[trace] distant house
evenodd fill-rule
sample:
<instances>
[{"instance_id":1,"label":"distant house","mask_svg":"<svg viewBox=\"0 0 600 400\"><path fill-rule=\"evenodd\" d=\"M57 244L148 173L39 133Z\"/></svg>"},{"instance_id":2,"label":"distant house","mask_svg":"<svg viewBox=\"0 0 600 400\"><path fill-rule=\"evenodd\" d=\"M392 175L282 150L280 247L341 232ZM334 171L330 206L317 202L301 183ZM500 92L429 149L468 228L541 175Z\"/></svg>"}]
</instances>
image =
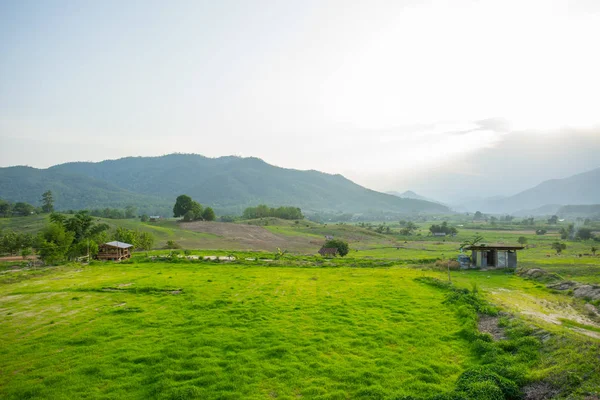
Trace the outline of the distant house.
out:
<instances>
[{"instance_id":1,"label":"distant house","mask_svg":"<svg viewBox=\"0 0 600 400\"><path fill-rule=\"evenodd\" d=\"M433 236L437 236L444 237L446 236L446 233L442 232L435 232L434 231Z\"/></svg>"},{"instance_id":2,"label":"distant house","mask_svg":"<svg viewBox=\"0 0 600 400\"><path fill-rule=\"evenodd\" d=\"M334 236L332 235L326 235L325 238L327 240L333 240L334 238Z\"/></svg>"},{"instance_id":3,"label":"distant house","mask_svg":"<svg viewBox=\"0 0 600 400\"><path fill-rule=\"evenodd\" d=\"M152 222L156 222L160 220L162 218L159 216L149 216L149 221Z\"/></svg>"},{"instance_id":4,"label":"distant house","mask_svg":"<svg viewBox=\"0 0 600 400\"><path fill-rule=\"evenodd\" d=\"M517 250L523 250L524 246L498 245L474 245L465 247L464 250L471 250L471 267L478 268L517 268Z\"/></svg>"},{"instance_id":5,"label":"distant house","mask_svg":"<svg viewBox=\"0 0 600 400\"><path fill-rule=\"evenodd\" d=\"M99 245L99 250L96 256L97 259L102 260L120 261L131 257L131 253L130 249L134 246L123 242L113 241Z\"/></svg>"},{"instance_id":6,"label":"distant house","mask_svg":"<svg viewBox=\"0 0 600 400\"><path fill-rule=\"evenodd\" d=\"M335 257L338 253L338 249L336 248L328 248L322 247L318 252L321 256L326 257Z\"/></svg>"}]
</instances>

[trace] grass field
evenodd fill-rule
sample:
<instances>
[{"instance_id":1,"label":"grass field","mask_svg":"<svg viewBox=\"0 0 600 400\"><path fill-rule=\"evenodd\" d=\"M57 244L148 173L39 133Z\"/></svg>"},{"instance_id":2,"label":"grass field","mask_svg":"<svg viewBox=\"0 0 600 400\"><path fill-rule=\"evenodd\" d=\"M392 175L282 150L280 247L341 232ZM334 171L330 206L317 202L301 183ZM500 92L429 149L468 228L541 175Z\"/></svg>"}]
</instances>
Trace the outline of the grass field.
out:
<instances>
[{"instance_id":1,"label":"grass field","mask_svg":"<svg viewBox=\"0 0 600 400\"><path fill-rule=\"evenodd\" d=\"M112 226L151 232L156 238L156 250L137 253L132 261L120 264L98 263L30 269L25 262L0 263L0 399L62 399L81 398L132 399L358 399L424 399L445 393L444 399L481 399L520 398L534 388L539 398L550 398L553 389L563 398L584 399L600 396L600 318L591 315L585 301L547 288L545 284L503 271L451 271L452 286L424 283L423 278L447 279L447 271L433 263L440 259L456 259L460 242L480 233L487 243L516 243L521 235L528 239L527 248L519 252L520 268L541 268L564 279L600 285L600 257L589 254L593 241L566 241L567 249L559 256L549 247L560 238L552 231L542 237L529 228L492 229L486 225L461 229L456 237L439 238L425 235L429 223L420 223L417 235L382 234L350 224L321 224L270 219L228 223L180 223L171 219L149 224L134 220L99 220ZM477 331L477 322L489 309L481 301L498 306L504 315L494 323L505 332L497 342ZM346 258L326 259L314 256L327 234L349 241L351 250ZM167 240L176 241L193 256L236 256L235 262L188 261L179 249L172 258L152 260L146 256L167 256L173 251L162 249ZM0 228L35 233L48 221L43 215L0 220ZM518 397L506 389L514 384L522 389ZM291 251L280 260L274 252L279 248ZM503 387L498 379L509 379L510 385ZM488 368L485 378L477 368Z\"/></svg>"},{"instance_id":2,"label":"grass field","mask_svg":"<svg viewBox=\"0 0 600 400\"><path fill-rule=\"evenodd\" d=\"M5 322L0 328L2 340L0 390L4 398L134 398L320 398L373 398L404 394L425 395L450 391L458 375L474 362L468 343L454 335L461 327L450 307L442 305L443 293L414 281L422 272L408 269L320 269L207 265L147 264L116 265L106 264L86 267L62 267L48 275L2 286L0 312Z\"/></svg>"}]
</instances>

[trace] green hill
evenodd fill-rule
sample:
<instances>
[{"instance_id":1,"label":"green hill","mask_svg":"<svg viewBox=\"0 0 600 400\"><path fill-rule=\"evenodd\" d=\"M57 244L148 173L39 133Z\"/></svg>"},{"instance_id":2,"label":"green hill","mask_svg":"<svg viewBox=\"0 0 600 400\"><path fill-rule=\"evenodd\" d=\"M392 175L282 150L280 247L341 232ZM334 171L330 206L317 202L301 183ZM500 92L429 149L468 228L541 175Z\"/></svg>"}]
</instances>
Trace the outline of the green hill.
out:
<instances>
[{"instance_id":1,"label":"green hill","mask_svg":"<svg viewBox=\"0 0 600 400\"><path fill-rule=\"evenodd\" d=\"M367 189L339 175L332 175L312 170L304 171L276 167L256 158L227 157L209 158L198 155L173 154L159 157L132 157L95 163L83 162L68 163L44 169L25 167L0 168L0 198L12 201L25 201L37 204L42 193L46 190L54 191L57 209L112 207L121 207L127 204L135 205L140 210L154 211L169 214L176 195L187 193L200 203L213 206L219 213L240 213L245 207L259 204L300 206L304 211L317 211L363 213L375 212L412 213L420 212L440 213L449 212L447 207L427 201L401 198Z\"/></svg>"}]
</instances>

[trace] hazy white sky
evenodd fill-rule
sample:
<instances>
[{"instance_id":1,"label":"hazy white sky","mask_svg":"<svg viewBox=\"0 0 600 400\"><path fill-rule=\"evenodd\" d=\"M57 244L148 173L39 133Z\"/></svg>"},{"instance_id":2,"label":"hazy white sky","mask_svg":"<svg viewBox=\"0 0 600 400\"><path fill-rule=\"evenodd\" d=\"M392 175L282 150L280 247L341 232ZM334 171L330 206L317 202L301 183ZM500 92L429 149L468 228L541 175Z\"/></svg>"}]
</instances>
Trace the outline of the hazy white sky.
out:
<instances>
[{"instance_id":1,"label":"hazy white sky","mask_svg":"<svg viewBox=\"0 0 600 400\"><path fill-rule=\"evenodd\" d=\"M209 156L238 155L259 157L279 166L344 174L357 182L379 190L416 190L442 198L460 197L466 184L470 195L510 194L546 178L565 176L600 166L597 156L600 151L600 51L600 1L501 0L497 1L343 1L126 1L7 1L0 3L0 166L23 164L40 167L76 160L99 160L134 155L157 155L175 152L193 152Z\"/></svg>"}]
</instances>

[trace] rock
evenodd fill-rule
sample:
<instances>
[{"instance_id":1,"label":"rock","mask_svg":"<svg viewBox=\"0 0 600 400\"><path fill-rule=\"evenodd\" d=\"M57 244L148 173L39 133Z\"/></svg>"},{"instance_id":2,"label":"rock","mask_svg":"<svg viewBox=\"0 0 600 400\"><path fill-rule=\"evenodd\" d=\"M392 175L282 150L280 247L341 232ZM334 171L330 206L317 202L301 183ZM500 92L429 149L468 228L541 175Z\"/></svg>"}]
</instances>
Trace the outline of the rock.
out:
<instances>
[{"instance_id":1,"label":"rock","mask_svg":"<svg viewBox=\"0 0 600 400\"><path fill-rule=\"evenodd\" d=\"M584 307L590 314L594 315L598 315L599 313L599 312L594 305L590 304L591 303L586 303L584 306Z\"/></svg>"},{"instance_id":2,"label":"rock","mask_svg":"<svg viewBox=\"0 0 600 400\"><path fill-rule=\"evenodd\" d=\"M522 275L524 275L528 277L534 277L532 278L539 277L540 277L546 274L546 271L536 268L531 268L533 269L529 269L522 272Z\"/></svg>"},{"instance_id":3,"label":"rock","mask_svg":"<svg viewBox=\"0 0 600 400\"><path fill-rule=\"evenodd\" d=\"M600 300L600 286L586 285L582 285L574 289L573 295L576 297L592 300Z\"/></svg>"},{"instance_id":4,"label":"rock","mask_svg":"<svg viewBox=\"0 0 600 400\"><path fill-rule=\"evenodd\" d=\"M531 279L544 282L548 282L561 280L560 276L554 273L550 273L542 269L536 268L530 268L532 269L522 270L518 272L519 275L525 278Z\"/></svg>"},{"instance_id":5,"label":"rock","mask_svg":"<svg viewBox=\"0 0 600 400\"><path fill-rule=\"evenodd\" d=\"M564 281L553 284L551 284L547 285L548 288L558 290L567 290L576 288L579 284L575 282L571 281Z\"/></svg>"}]
</instances>

